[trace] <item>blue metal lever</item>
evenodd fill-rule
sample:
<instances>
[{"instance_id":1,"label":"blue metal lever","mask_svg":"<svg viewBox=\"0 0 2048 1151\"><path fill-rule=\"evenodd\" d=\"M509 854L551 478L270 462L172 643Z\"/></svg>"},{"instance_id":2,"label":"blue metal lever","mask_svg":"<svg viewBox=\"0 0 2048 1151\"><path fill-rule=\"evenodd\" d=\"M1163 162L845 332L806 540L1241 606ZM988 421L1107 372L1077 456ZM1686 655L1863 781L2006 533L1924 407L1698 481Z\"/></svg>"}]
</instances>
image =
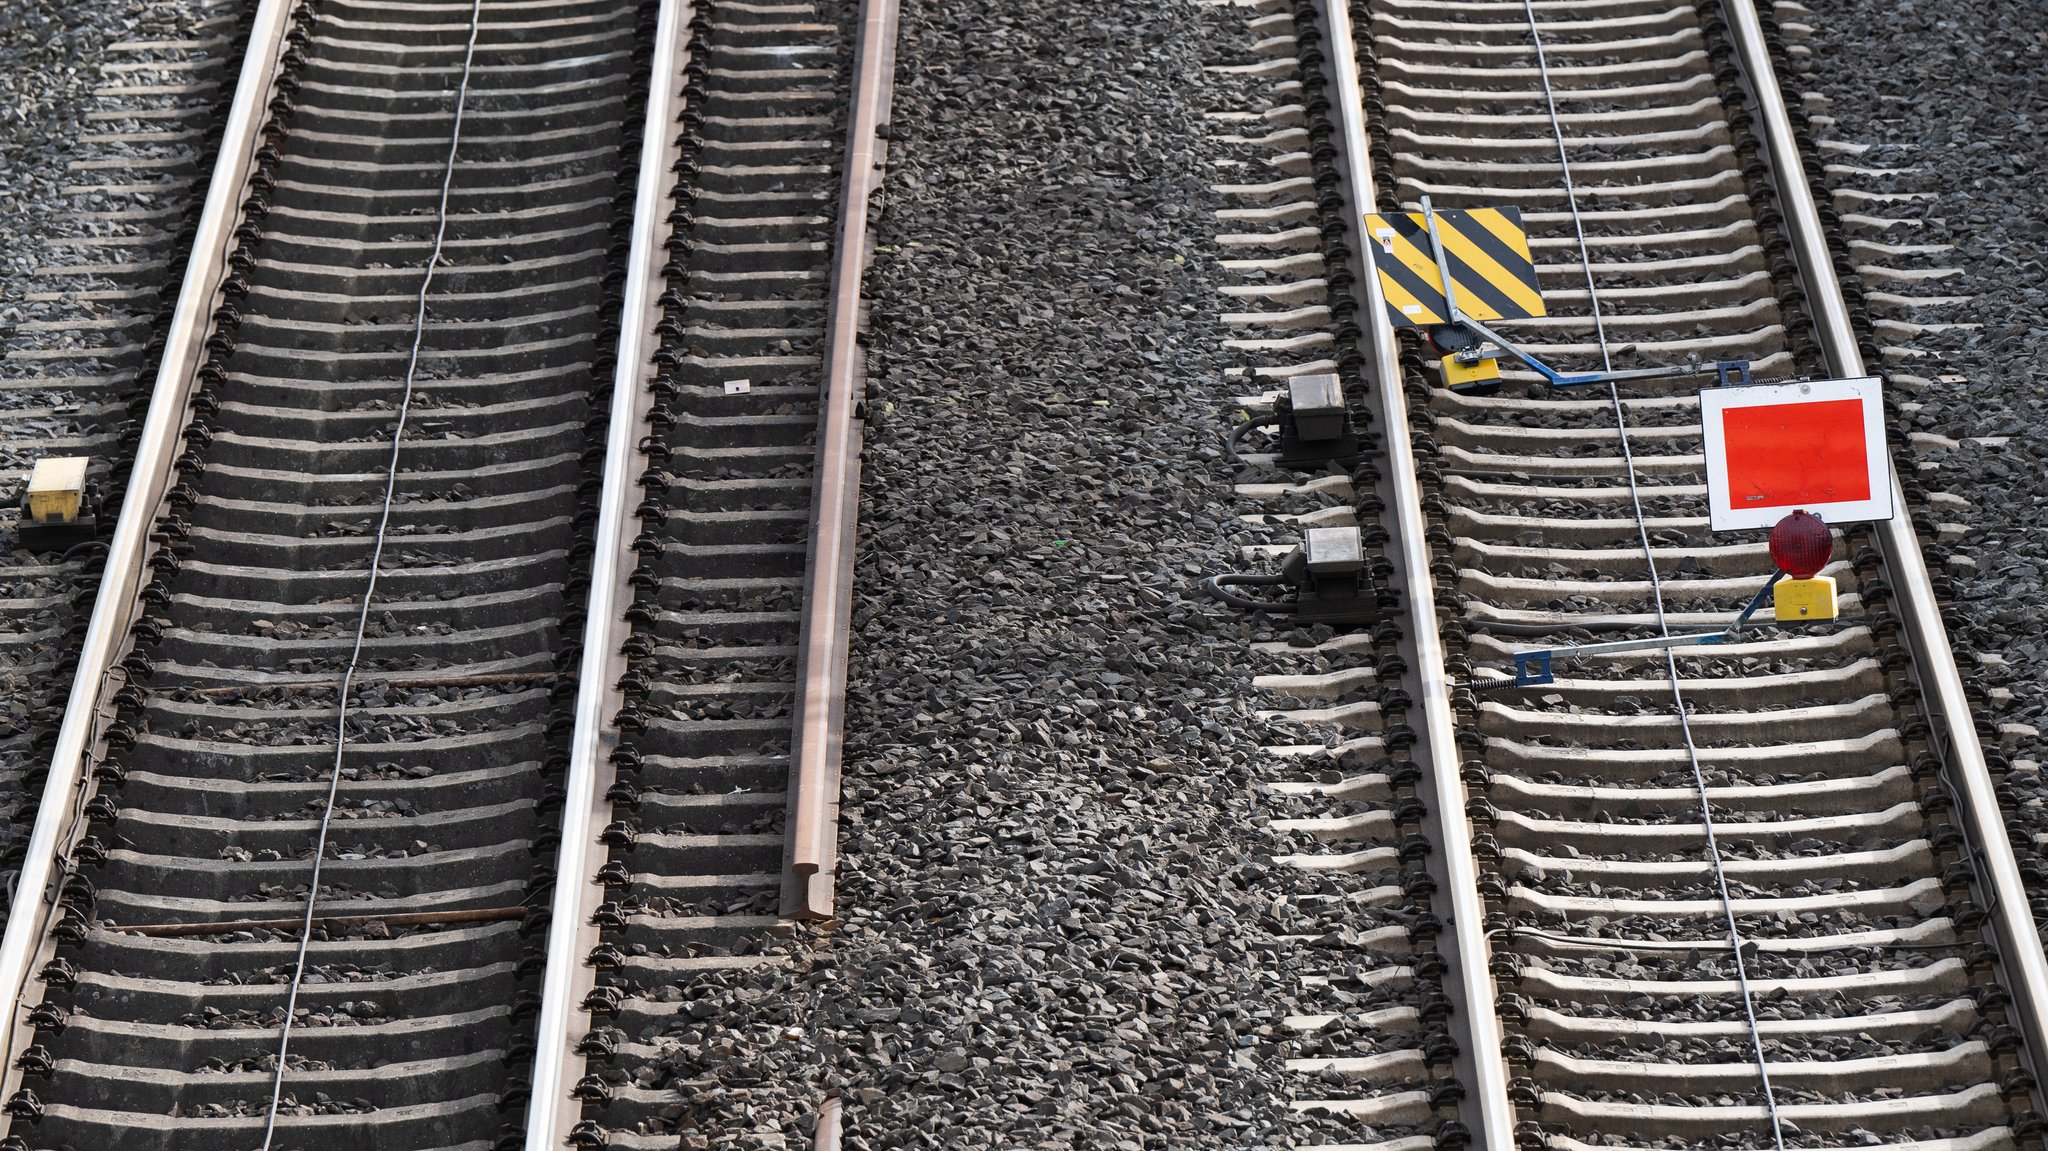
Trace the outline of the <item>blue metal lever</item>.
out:
<instances>
[{"instance_id":1,"label":"blue metal lever","mask_svg":"<svg viewBox=\"0 0 2048 1151\"><path fill-rule=\"evenodd\" d=\"M1558 656L1569 658L1586 655L1718 645L1732 640L1769 598L1777 582L1785 577L1785 572L1777 571L1753 597L1730 625L1720 630L1551 648L1514 653L1516 687L1543 686L1554 682L1553 661Z\"/></svg>"}]
</instances>

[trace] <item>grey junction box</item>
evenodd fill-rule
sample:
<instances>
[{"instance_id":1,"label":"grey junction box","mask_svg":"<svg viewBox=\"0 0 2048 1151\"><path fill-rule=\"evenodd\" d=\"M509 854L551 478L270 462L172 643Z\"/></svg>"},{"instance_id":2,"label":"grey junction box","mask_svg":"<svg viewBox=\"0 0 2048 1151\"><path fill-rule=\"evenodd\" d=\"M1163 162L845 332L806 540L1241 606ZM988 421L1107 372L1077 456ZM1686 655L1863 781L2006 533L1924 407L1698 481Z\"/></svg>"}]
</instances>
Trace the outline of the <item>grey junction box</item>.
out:
<instances>
[{"instance_id":1,"label":"grey junction box","mask_svg":"<svg viewBox=\"0 0 2048 1151\"><path fill-rule=\"evenodd\" d=\"M1304 533L1303 542L1304 561L1308 572L1314 575L1342 575L1358 573L1364 569L1361 533L1355 525L1346 527L1312 528Z\"/></svg>"},{"instance_id":2,"label":"grey junction box","mask_svg":"<svg viewBox=\"0 0 2048 1151\"><path fill-rule=\"evenodd\" d=\"M1340 438L1349 427L1342 386L1338 375L1324 373L1292 377L1288 383L1289 398L1296 435L1304 441L1325 441Z\"/></svg>"}]
</instances>

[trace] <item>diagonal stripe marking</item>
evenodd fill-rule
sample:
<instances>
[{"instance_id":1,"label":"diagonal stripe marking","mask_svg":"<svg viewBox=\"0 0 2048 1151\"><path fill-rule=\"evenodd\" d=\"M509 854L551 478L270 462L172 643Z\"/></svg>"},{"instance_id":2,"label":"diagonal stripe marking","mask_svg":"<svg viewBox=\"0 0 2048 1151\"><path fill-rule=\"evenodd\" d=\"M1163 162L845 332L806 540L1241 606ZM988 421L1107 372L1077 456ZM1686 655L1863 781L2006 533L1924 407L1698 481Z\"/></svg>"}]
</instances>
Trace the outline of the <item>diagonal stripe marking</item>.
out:
<instances>
[{"instance_id":1,"label":"diagonal stripe marking","mask_svg":"<svg viewBox=\"0 0 2048 1151\"><path fill-rule=\"evenodd\" d=\"M1465 237L1490 255L1493 261L1540 297L1540 291L1537 287L1533 262L1529 255L1524 237L1512 229L1511 222L1501 223L1502 210L1497 209L1474 211L1460 223L1460 231ZM1510 228L1505 240L1497 229L1496 225Z\"/></svg>"},{"instance_id":2,"label":"diagonal stripe marking","mask_svg":"<svg viewBox=\"0 0 2048 1151\"><path fill-rule=\"evenodd\" d=\"M1438 231L1447 254L1471 273L1471 278L1484 282L1509 307L1499 310L1502 316L1540 314L1543 309L1541 297L1516 277L1512 269L1504 267L1456 228L1440 219ZM1453 270L1462 292L1465 278L1454 264Z\"/></svg>"},{"instance_id":3,"label":"diagonal stripe marking","mask_svg":"<svg viewBox=\"0 0 2048 1151\"><path fill-rule=\"evenodd\" d=\"M1438 212L1438 228L1462 310L1477 320L1515 319L1547 314L1515 208L1487 208ZM1442 322L1448 308L1442 296L1440 275L1429 248L1427 221L1419 214L1401 213L1390 218L1372 213L1367 221L1370 242L1381 249L1371 255L1396 324L1424 325ZM1390 244L1376 233L1393 232ZM1414 305L1415 312L1403 312L1403 305Z\"/></svg>"},{"instance_id":4,"label":"diagonal stripe marking","mask_svg":"<svg viewBox=\"0 0 2048 1151\"><path fill-rule=\"evenodd\" d=\"M1520 223L1518 210L1502 209L1480 209L1470 212L1471 218L1489 231L1504 245L1525 261L1531 261L1525 231Z\"/></svg>"},{"instance_id":5,"label":"diagonal stripe marking","mask_svg":"<svg viewBox=\"0 0 2048 1151\"><path fill-rule=\"evenodd\" d=\"M1440 312L1443 307L1440 276L1436 264L1425 247L1416 244L1403 237L1397 237L1393 244L1395 259L1431 289L1430 298L1422 300Z\"/></svg>"},{"instance_id":6,"label":"diagonal stripe marking","mask_svg":"<svg viewBox=\"0 0 2048 1151\"><path fill-rule=\"evenodd\" d=\"M1515 272L1520 280L1536 293L1540 304L1541 294L1537 272L1528 247L1526 232L1521 228L1519 211L1511 208L1478 210L1471 215L1479 227L1467 230L1468 236L1483 246L1501 252L1500 262ZM1535 315L1546 314L1540 308Z\"/></svg>"},{"instance_id":7,"label":"diagonal stripe marking","mask_svg":"<svg viewBox=\"0 0 2048 1151\"><path fill-rule=\"evenodd\" d=\"M1458 293L1460 309L1469 317L1481 321L1521 318L1521 310L1497 290L1491 282L1476 278L1477 273L1452 257L1453 282Z\"/></svg>"},{"instance_id":8,"label":"diagonal stripe marking","mask_svg":"<svg viewBox=\"0 0 2048 1151\"><path fill-rule=\"evenodd\" d=\"M1455 241L1456 236L1445 213L1439 212L1439 235L1443 238L1455 288L1459 291L1459 308L1471 318L1482 321L1522 317L1525 312L1522 302L1493 287L1484 274L1472 265L1471 253ZM1427 224L1422 215L1404 213L1379 226L1390 226L1395 233L1394 254L1419 278L1427 282L1431 290L1420 298L1439 316L1449 312L1441 293L1439 273L1430 252ZM1481 255L1476 262L1483 267L1488 261ZM1459 210L1452 219L1462 218L1466 213Z\"/></svg>"},{"instance_id":9,"label":"diagonal stripe marking","mask_svg":"<svg viewBox=\"0 0 2048 1151\"><path fill-rule=\"evenodd\" d=\"M1429 325L1443 322L1443 301L1435 280L1433 264L1428 279L1421 279L1398 259L1387 257L1383 251L1375 254L1374 262L1388 310L1396 325ZM1416 304L1420 310L1414 313L1403 312L1403 304Z\"/></svg>"},{"instance_id":10,"label":"diagonal stripe marking","mask_svg":"<svg viewBox=\"0 0 2048 1151\"><path fill-rule=\"evenodd\" d=\"M1389 309L1397 318L1396 323L1440 323L1446 308L1441 292L1435 264L1399 223L1404 221L1389 221L1374 216L1369 222L1369 229L1393 231L1394 235L1388 240L1371 238L1377 250L1372 253L1375 266L1383 276L1382 288L1389 298ZM1406 303L1420 304L1427 315L1403 312L1400 305Z\"/></svg>"}]
</instances>

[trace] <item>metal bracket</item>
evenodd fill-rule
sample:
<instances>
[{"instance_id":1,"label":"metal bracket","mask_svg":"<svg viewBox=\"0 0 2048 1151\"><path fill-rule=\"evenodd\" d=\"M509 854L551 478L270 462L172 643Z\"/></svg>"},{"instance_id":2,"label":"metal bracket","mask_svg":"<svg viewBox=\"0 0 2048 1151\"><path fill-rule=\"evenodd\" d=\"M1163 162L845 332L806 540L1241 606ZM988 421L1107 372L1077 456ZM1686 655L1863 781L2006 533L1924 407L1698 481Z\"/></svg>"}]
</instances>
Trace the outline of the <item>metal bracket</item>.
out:
<instances>
[{"instance_id":1,"label":"metal bracket","mask_svg":"<svg viewBox=\"0 0 2048 1151\"><path fill-rule=\"evenodd\" d=\"M1749 362L1745 360L1718 361L1715 366L1717 387L1740 386L1749 386L1754 382L1751 374Z\"/></svg>"},{"instance_id":2,"label":"metal bracket","mask_svg":"<svg viewBox=\"0 0 2048 1151\"><path fill-rule=\"evenodd\" d=\"M1526 687L1547 685L1555 682L1552 670L1552 651L1541 650L1515 654L1515 686Z\"/></svg>"}]
</instances>

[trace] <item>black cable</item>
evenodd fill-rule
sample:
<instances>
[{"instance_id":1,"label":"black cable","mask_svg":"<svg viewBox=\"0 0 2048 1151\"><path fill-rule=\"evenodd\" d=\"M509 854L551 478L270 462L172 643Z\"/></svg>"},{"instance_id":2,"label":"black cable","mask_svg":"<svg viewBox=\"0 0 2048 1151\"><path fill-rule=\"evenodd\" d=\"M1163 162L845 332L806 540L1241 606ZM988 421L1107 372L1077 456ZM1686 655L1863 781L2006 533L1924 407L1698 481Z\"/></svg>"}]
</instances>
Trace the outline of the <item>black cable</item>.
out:
<instances>
[{"instance_id":1,"label":"black cable","mask_svg":"<svg viewBox=\"0 0 2048 1151\"><path fill-rule=\"evenodd\" d=\"M73 545L60 554L58 562L67 562L84 549L95 548L101 549L103 552L110 551L110 545L107 541L99 539L89 539Z\"/></svg>"},{"instance_id":2,"label":"black cable","mask_svg":"<svg viewBox=\"0 0 2048 1151\"><path fill-rule=\"evenodd\" d=\"M1279 413L1275 412L1252 417L1233 427L1226 439L1226 457L1233 462L1241 462L1238 448L1243 436L1253 428L1263 426L1272 426L1280 423Z\"/></svg>"},{"instance_id":3,"label":"black cable","mask_svg":"<svg viewBox=\"0 0 2048 1151\"><path fill-rule=\"evenodd\" d=\"M1204 592L1219 601L1242 610L1262 611L1272 613L1290 613L1297 610L1297 605L1292 603L1257 600L1223 591L1224 586L1282 586L1287 582L1285 577L1278 574L1224 573L1205 577L1200 585Z\"/></svg>"}]
</instances>

